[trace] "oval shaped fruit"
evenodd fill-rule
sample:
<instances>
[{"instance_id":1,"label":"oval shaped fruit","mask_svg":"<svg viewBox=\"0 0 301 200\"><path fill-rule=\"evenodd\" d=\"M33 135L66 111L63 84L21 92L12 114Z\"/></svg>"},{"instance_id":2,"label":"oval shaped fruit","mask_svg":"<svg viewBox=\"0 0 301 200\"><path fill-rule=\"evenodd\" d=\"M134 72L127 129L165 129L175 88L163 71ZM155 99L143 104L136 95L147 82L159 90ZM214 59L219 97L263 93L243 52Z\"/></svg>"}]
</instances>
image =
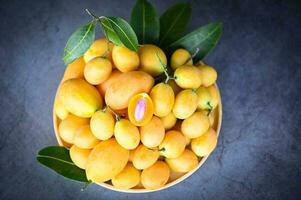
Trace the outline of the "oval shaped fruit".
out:
<instances>
[{"instance_id":1,"label":"oval shaped fruit","mask_svg":"<svg viewBox=\"0 0 301 200\"><path fill-rule=\"evenodd\" d=\"M137 53L123 46L114 46L113 50L112 51L112 56L114 64L118 70L119 69L122 72L127 72L135 70L139 67L139 57Z\"/></svg>"},{"instance_id":2,"label":"oval shaped fruit","mask_svg":"<svg viewBox=\"0 0 301 200\"><path fill-rule=\"evenodd\" d=\"M73 144L74 140L74 137L76 132L81 126L86 125L89 123L89 119L85 118L78 117L71 114L69 114L65 119L61 121L58 128L60 136L64 141L68 143Z\"/></svg>"},{"instance_id":3,"label":"oval shaped fruit","mask_svg":"<svg viewBox=\"0 0 301 200\"><path fill-rule=\"evenodd\" d=\"M82 79L69 79L62 84L60 88L58 96L60 100L68 111L73 114L80 117L91 117L94 113L95 111L101 107L102 107L102 99L96 88L91 85L84 80Z\"/></svg>"},{"instance_id":4,"label":"oval shaped fruit","mask_svg":"<svg viewBox=\"0 0 301 200\"><path fill-rule=\"evenodd\" d=\"M106 110L106 111L101 110L96 112L92 115L90 122L90 127L92 132L95 137L101 140L106 140L112 137L114 133L115 120L113 116L110 112Z\"/></svg>"},{"instance_id":5,"label":"oval shaped fruit","mask_svg":"<svg viewBox=\"0 0 301 200\"><path fill-rule=\"evenodd\" d=\"M134 150L134 151L132 159L132 162L136 169L144 169L149 167L155 163L158 159L160 155L158 150L156 149L150 149L141 144Z\"/></svg>"},{"instance_id":6,"label":"oval shaped fruit","mask_svg":"<svg viewBox=\"0 0 301 200\"><path fill-rule=\"evenodd\" d=\"M165 129L166 130L168 130L174 127L177 121L177 119L174 115L173 112L170 112L167 116L163 117L160 118L162 122Z\"/></svg>"},{"instance_id":7,"label":"oval shaped fruit","mask_svg":"<svg viewBox=\"0 0 301 200\"><path fill-rule=\"evenodd\" d=\"M93 58L98 57L107 57L111 62L112 60L112 55L111 57L113 47L114 47L113 43L109 42L106 38L102 38L95 40L88 50L86 51L84 55L84 59L86 63L93 59Z\"/></svg>"},{"instance_id":8,"label":"oval shaped fruit","mask_svg":"<svg viewBox=\"0 0 301 200\"><path fill-rule=\"evenodd\" d=\"M159 150L163 156L164 156L167 158L175 158L181 155L185 149L186 143L185 137L180 133L182 132L171 130L173 131L168 131L165 135L164 139L160 145L159 146Z\"/></svg>"},{"instance_id":9,"label":"oval shaped fruit","mask_svg":"<svg viewBox=\"0 0 301 200\"><path fill-rule=\"evenodd\" d=\"M85 125L77 129L77 130L74 137L74 143L77 147L85 149L89 149L93 148L100 142L92 133L89 125Z\"/></svg>"},{"instance_id":10,"label":"oval shaped fruit","mask_svg":"<svg viewBox=\"0 0 301 200\"><path fill-rule=\"evenodd\" d=\"M154 83L154 79L151 76L144 72L140 71L130 71L132 72L123 73L123 74L119 76L118 80L111 84L109 88L108 88L106 92L105 97L106 104L115 110L119 110L127 108L128 106L129 101L131 97L139 93L145 92L148 93L152 87Z\"/></svg>"},{"instance_id":11,"label":"oval shaped fruit","mask_svg":"<svg viewBox=\"0 0 301 200\"><path fill-rule=\"evenodd\" d=\"M57 98L56 97L54 105L54 109L56 116L60 118L62 120L63 120L67 117L69 112L68 111L64 106L61 101Z\"/></svg>"},{"instance_id":12,"label":"oval shaped fruit","mask_svg":"<svg viewBox=\"0 0 301 200\"><path fill-rule=\"evenodd\" d=\"M195 154L201 157L209 155L215 148L217 144L217 136L215 131L211 128L206 132L206 133L201 136L197 138L192 139L191 144L191 148Z\"/></svg>"},{"instance_id":13,"label":"oval shaped fruit","mask_svg":"<svg viewBox=\"0 0 301 200\"><path fill-rule=\"evenodd\" d=\"M197 68L199 69L201 73L202 85L206 87L207 87L215 83L217 79L217 74L216 70L212 67L207 65L202 65Z\"/></svg>"},{"instance_id":14,"label":"oval shaped fruit","mask_svg":"<svg viewBox=\"0 0 301 200\"><path fill-rule=\"evenodd\" d=\"M108 79L106 80L102 83L98 85L97 84L97 88L102 96L105 96L105 93L108 87L117 80L119 79L119 75L120 75L123 73L118 70L113 70Z\"/></svg>"},{"instance_id":15,"label":"oval shaped fruit","mask_svg":"<svg viewBox=\"0 0 301 200\"><path fill-rule=\"evenodd\" d=\"M97 85L103 82L108 79L112 71L112 65L110 61L108 59L100 57L96 57L88 62L85 67L84 72L84 76L87 81L91 84L93 85Z\"/></svg>"},{"instance_id":16,"label":"oval shaped fruit","mask_svg":"<svg viewBox=\"0 0 301 200\"><path fill-rule=\"evenodd\" d=\"M140 128L141 142L147 147L152 148L160 145L160 144L164 138L165 132L165 130L162 122L159 117L153 116L150 122L144 126L141 126Z\"/></svg>"},{"instance_id":17,"label":"oval shaped fruit","mask_svg":"<svg viewBox=\"0 0 301 200\"><path fill-rule=\"evenodd\" d=\"M215 120L217 113L216 109L212 110L211 112L207 110L201 110L202 113L208 117L210 124L211 127L216 127L214 126L215 124Z\"/></svg>"},{"instance_id":18,"label":"oval shaped fruit","mask_svg":"<svg viewBox=\"0 0 301 200\"><path fill-rule=\"evenodd\" d=\"M207 88L200 86L202 87L199 87L196 91L198 98L198 109L205 110L211 110L212 108L211 96L208 90L207 89Z\"/></svg>"},{"instance_id":19,"label":"oval shaped fruit","mask_svg":"<svg viewBox=\"0 0 301 200\"><path fill-rule=\"evenodd\" d=\"M184 151L179 157L175 158L167 158L166 161L171 170L177 172L184 172L182 173L188 172L197 167L198 163L198 159L196 155L191 151L187 149L184 150Z\"/></svg>"},{"instance_id":20,"label":"oval shaped fruit","mask_svg":"<svg viewBox=\"0 0 301 200\"><path fill-rule=\"evenodd\" d=\"M148 95L147 93L139 93L131 98L129 102L128 109L128 116L131 122L136 126L143 126L149 123L151 120L153 116L153 104L151 99Z\"/></svg>"},{"instance_id":21,"label":"oval shaped fruit","mask_svg":"<svg viewBox=\"0 0 301 200\"><path fill-rule=\"evenodd\" d=\"M161 63L161 61L165 67L167 63L167 59L165 53L158 47L154 45L148 44L144 45L143 45L139 48L140 68L141 70L153 76L156 76L160 74L164 71L164 69Z\"/></svg>"},{"instance_id":22,"label":"oval shaped fruit","mask_svg":"<svg viewBox=\"0 0 301 200\"><path fill-rule=\"evenodd\" d=\"M82 169L85 169L89 154L90 154L91 150L89 149L84 149L80 148L75 145L72 145L69 152L70 153L70 157L74 164L78 167Z\"/></svg>"},{"instance_id":23,"label":"oval shaped fruit","mask_svg":"<svg viewBox=\"0 0 301 200\"><path fill-rule=\"evenodd\" d=\"M120 146L114 138L103 141L94 147L89 156L86 166L86 171L87 179L93 181L91 182L99 183L107 181L113 178L121 172L127 164L129 156L129 151Z\"/></svg>"},{"instance_id":24,"label":"oval shaped fruit","mask_svg":"<svg viewBox=\"0 0 301 200\"><path fill-rule=\"evenodd\" d=\"M191 89L198 88L202 83L201 75L200 70L196 67L194 66L184 65L179 67L178 67L174 73L175 81L181 88L187 89Z\"/></svg>"},{"instance_id":25,"label":"oval shaped fruit","mask_svg":"<svg viewBox=\"0 0 301 200\"><path fill-rule=\"evenodd\" d=\"M173 90L175 95L176 95L183 89L179 87L175 81L176 80L169 80L168 83L171 87Z\"/></svg>"},{"instance_id":26,"label":"oval shaped fruit","mask_svg":"<svg viewBox=\"0 0 301 200\"><path fill-rule=\"evenodd\" d=\"M63 80L63 82L70 79L77 78L82 78L84 77L84 73L85 63L83 57L81 56L75 60L67 66L65 71L64 74L62 82Z\"/></svg>"},{"instance_id":27,"label":"oval shaped fruit","mask_svg":"<svg viewBox=\"0 0 301 200\"><path fill-rule=\"evenodd\" d=\"M129 189L134 187L139 184L140 180L140 171L134 167L131 163L128 163L124 169L116 176L113 178L112 179L112 183L114 187L122 189Z\"/></svg>"},{"instance_id":28,"label":"oval shaped fruit","mask_svg":"<svg viewBox=\"0 0 301 200\"><path fill-rule=\"evenodd\" d=\"M168 166L165 162L161 161L157 161L155 164L148 168L143 170L141 174L141 182L143 186L147 189L156 189L164 186L167 182L169 178L170 174L170 170Z\"/></svg>"},{"instance_id":29,"label":"oval shaped fruit","mask_svg":"<svg viewBox=\"0 0 301 200\"><path fill-rule=\"evenodd\" d=\"M211 103L210 103L212 107L212 109L215 109L217 107L219 100L219 93L217 89L214 85L207 87L208 92L210 93L211 99Z\"/></svg>"},{"instance_id":30,"label":"oval shaped fruit","mask_svg":"<svg viewBox=\"0 0 301 200\"><path fill-rule=\"evenodd\" d=\"M183 90L176 96L174 105L173 110L174 115L179 119L185 119L189 117L194 113L197 108L198 99L197 95L194 91L190 90Z\"/></svg>"},{"instance_id":31,"label":"oval shaped fruit","mask_svg":"<svg viewBox=\"0 0 301 200\"><path fill-rule=\"evenodd\" d=\"M152 100L154 107L154 114L159 117L163 117L169 114L172 110L174 104L175 96L173 90L170 85L163 83L159 83L153 87L150 93L150 96Z\"/></svg>"},{"instance_id":32,"label":"oval shaped fruit","mask_svg":"<svg viewBox=\"0 0 301 200\"><path fill-rule=\"evenodd\" d=\"M122 120L117 121L115 125L114 132L115 137L118 143L124 148L129 150L134 149L139 145L140 140L140 136L138 128L132 124L131 123L129 120L125 119L120 119Z\"/></svg>"},{"instance_id":33,"label":"oval shaped fruit","mask_svg":"<svg viewBox=\"0 0 301 200\"><path fill-rule=\"evenodd\" d=\"M181 127L181 132L185 135L190 138L196 138L204 134L208 130L210 126L210 122L208 117L201 112L196 112L182 122Z\"/></svg>"},{"instance_id":34,"label":"oval shaped fruit","mask_svg":"<svg viewBox=\"0 0 301 200\"><path fill-rule=\"evenodd\" d=\"M175 70L180 66L185 65L193 65L192 59L191 58L191 54L185 49L178 49L172 54L170 64L172 69Z\"/></svg>"}]
</instances>

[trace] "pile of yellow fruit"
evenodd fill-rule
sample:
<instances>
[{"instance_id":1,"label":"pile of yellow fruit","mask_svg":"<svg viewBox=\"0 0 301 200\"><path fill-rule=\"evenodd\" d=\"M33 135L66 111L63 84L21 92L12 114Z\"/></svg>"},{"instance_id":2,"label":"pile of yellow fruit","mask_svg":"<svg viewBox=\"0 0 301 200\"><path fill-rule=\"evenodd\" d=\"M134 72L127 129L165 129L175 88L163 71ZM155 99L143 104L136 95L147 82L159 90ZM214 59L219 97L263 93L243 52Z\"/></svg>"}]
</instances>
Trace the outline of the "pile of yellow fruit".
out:
<instances>
[{"instance_id":1,"label":"pile of yellow fruit","mask_svg":"<svg viewBox=\"0 0 301 200\"><path fill-rule=\"evenodd\" d=\"M75 165L85 170L87 179L96 183L110 182L116 188L127 189L138 187L143 187L147 189L155 189L163 187L169 180L172 173L186 173L197 167L201 158L208 155L213 151L217 144L216 125L217 108L219 100L219 94L215 85L217 74L214 68L203 63L193 65L191 53L184 49L178 49L172 54L169 64L164 52L158 47L154 45L141 45L137 53L122 46L115 46L104 37L94 42L84 55L67 66L63 79L59 87L54 107L55 113L59 120L58 130L60 138L64 141L65 146L70 147L70 156ZM167 77L163 82L155 83L155 77L165 73ZM171 68L171 72L167 72L166 68L167 64Z\"/></svg>"}]
</instances>

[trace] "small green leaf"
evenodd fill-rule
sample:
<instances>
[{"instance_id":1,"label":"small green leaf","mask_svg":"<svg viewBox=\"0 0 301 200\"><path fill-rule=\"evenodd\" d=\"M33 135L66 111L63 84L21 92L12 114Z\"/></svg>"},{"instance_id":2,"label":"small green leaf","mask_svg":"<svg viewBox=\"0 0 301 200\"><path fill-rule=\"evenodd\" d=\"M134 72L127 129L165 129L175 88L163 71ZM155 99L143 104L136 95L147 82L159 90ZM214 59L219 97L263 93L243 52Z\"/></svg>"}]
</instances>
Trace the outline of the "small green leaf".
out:
<instances>
[{"instance_id":1,"label":"small green leaf","mask_svg":"<svg viewBox=\"0 0 301 200\"><path fill-rule=\"evenodd\" d=\"M78 168L72 161L69 154L69 150L63 147L57 146L50 146L45 148L44 148L38 152L37 159L40 163L53 170L59 174L67 178L82 182L89 182L86 177L86 175L85 170Z\"/></svg>"},{"instance_id":2,"label":"small green leaf","mask_svg":"<svg viewBox=\"0 0 301 200\"><path fill-rule=\"evenodd\" d=\"M91 45L93 43L95 36L95 22L93 21L76 30L69 38L64 50L64 54L63 58L64 62L66 65L70 63L76 59L77 58L84 54Z\"/></svg>"},{"instance_id":3,"label":"small green leaf","mask_svg":"<svg viewBox=\"0 0 301 200\"><path fill-rule=\"evenodd\" d=\"M146 0L137 0L136 4L135 5L132 10L131 18L130 23L134 30L137 35L140 44L146 44L155 43L158 41L159 37L159 29L160 31L159 20L157 16L156 17L156 12L153 6Z\"/></svg>"},{"instance_id":4,"label":"small green leaf","mask_svg":"<svg viewBox=\"0 0 301 200\"><path fill-rule=\"evenodd\" d=\"M189 3L178 3L166 10L160 18L160 35L159 46L164 48L166 46L180 38L183 34L189 21L191 14L191 7Z\"/></svg>"},{"instance_id":5,"label":"small green leaf","mask_svg":"<svg viewBox=\"0 0 301 200\"><path fill-rule=\"evenodd\" d=\"M222 32L222 28L223 26L221 22L214 22L216 23L211 23L201 27L174 42L167 47L167 51L171 53L173 51L178 48L183 48L187 49L192 55L199 47L199 52L195 55L194 60L197 61L202 59L215 47L221 36Z\"/></svg>"},{"instance_id":6,"label":"small green leaf","mask_svg":"<svg viewBox=\"0 0 301 200\"><path fill-rule=\"evenodd\" d=\"M134 31L130 25L123 19L118 17L107 17L107 16L101 18L101 23L103 30L106 35L107 38L112 42L117 45L123 45L131 50L136 51L138 50L138 42L137 37Z\"/></svg>"}]
</instances>

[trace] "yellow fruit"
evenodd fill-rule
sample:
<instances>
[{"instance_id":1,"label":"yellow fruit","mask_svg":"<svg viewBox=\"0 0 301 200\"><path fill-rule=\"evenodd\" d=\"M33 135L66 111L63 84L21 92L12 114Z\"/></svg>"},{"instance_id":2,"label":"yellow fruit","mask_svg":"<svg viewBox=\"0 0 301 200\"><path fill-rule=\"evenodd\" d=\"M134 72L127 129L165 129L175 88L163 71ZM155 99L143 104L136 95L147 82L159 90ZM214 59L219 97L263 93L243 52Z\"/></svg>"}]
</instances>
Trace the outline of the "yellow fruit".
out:
<instances>
[{"instance_id":1,"label":"yellow fruit","mask_svg":"<svg viewBox=\"0 0 301 200\"><path fill-rule=\"evenodd\" d=\"M141 174L141 182L143 186L147 189L156 189L164 186L167 182L169 178L170 174L170 170L168 166L165 162L161 161L157 161L155 164L148 168L143 170Z\"/></svg>"},{"instance_id":2,"label":"yellow fruit","mask_svg":"<svg viewBox=\"0 0 301 200\"><path fill-rule=\"evenodd\" d=\"M191 139L185 135L184 135L186 142L186 146L187 146L191 143Z\"/></svg>"},{"instance_id":3,"label":"yellow fruit","mask_svg":"<svg viewBox=\"0 0 301 200\"><path fill-rule=\"evenodd\" d=\"M175 96L173 90L170 85L163 83L159 83L153 87L150 93L150 96L152 100L154 107L154 114L159 117L163 117L169 114L172 110L174 104Z\"/></svg>"},{"instance_id":4,"label":"yellow fruit","mask_svg":"<svg viewBox=\"0 0 301 200\"><path fill-rule=\"evenodd\" d=\"M157 146L161 143L164 138L165 132L164 126L159 117L153 116L150 122L144 126L141 126L140 128L141 142L147 147L152 148Z\"/></svg>"},{"instance_id":5,"label":"yellow fruit","mask_svg":"<svg viewBox=\"0 0 301 200\"><path fill-rule=\"evenodd\" d=\"M148 44L141 46L139 50L140 65L140 69L153 76L156 76L160 74L165 70L160 62L161 61L165 66L167 63L167 59L165 53L158 47L154 45Z\"/></svg>"},{"instance_id":6,"label":"yellow fruit","mask_svg":"<svg viewBox=\"0 0 301 200\"><path fill-rule=\"evenodd\" d=\"M90 127L92 132L94 136L100 140L106 140L112 137L114 133L115 120L112 114L108 111L104 111L100 110L93 114L90 121Z\"/></svg>"},{"instance_id":7,"label":"yellow fruit","mask_svg":"<svg viewBox=\"0 0 301 200\"><path fill-rule=\"evenodd\" d=\"M89 149L84 149L80 148L75 145L72 145L69 152L70 153L70 157L74 164L78 167L82 169L85 169L89 154L90 154L91 150Z\"/></svg>"},{"instance_id":8,"label":"yellow fruit","mask_svg":"<svg viewBox=\"0 0 301 200\"><path fill-rule=\"evenodd\" d=\"M177 119L174 115L173 112L170 112L167 116L163 117L161 117L161 120L166 131L167 130L168 130L174 127L177 121Z\"/></svg>"},{"instance_id":9,"label":"yellow fruit","mask_svg":"<svg viewBox=\"0 0 301 200\"><path fill-rule=\"evenodd\" d=\"M129 157L129 162L132 162L135 150L134 148L134 150L130 150Z\"/></svg>"},{"instance_id":10,"label":"yellow fruit","mask_svg":"<svg viewBox=\"0 0 301 200\"><path fill-rule=\"evenodd\" d=\"M95 40L88 50L86 52L84 55L84 59L86 63L93 59L93 58L98 57L106 57L110 60L112 61L112 55L111 57L112 50L114 45L105 38L102 38Z\"/></svg>"},{"instance_id":11,"label":"yellow fruit","mask_svg":"<svg viewBox=\"0 0 301 200\"><path fill-rule=\"evenodd\" d=\"M102 100L101 96L95 87L92 86L84 80L82 79L69 79L62 84L60 88L58 96L60 100L68 111L73 114L80 117L91 117L94 113L95 111L101 107L102 107Z\"/></svg>"},{"instance_id":12,"label":"yellow fruit","mask_svg":"<svg viewBox=\"0 0 301 200\"><path fill-rule=\"evenodd\" d=\"M202 85L206 87L207 87L215 83L217 79L217 74L216 70L212 67L207 65L202 65L197 68L199 69L201 73Z\"/></svg>"},{"instance_id":13,"label":"yellow fruit","mask_svg":"<svg viewBox=\"0 0 301 200\"><path fill-rule=\"evenodd\" d=\"M68 111L64 106L61 101L57 98L56 97L54 105L54 109L56 116L57 116L62 120L63 120L67 117L69 112Z\"/></svg>"},{"instance_id":14,"label":"yellow fruit","mask_svg":"<svg viewBox=\"0 0 301 200\"><path fill-rule=\"evenodd\" d=\"M144 72L140 71L130 71L132 72L123 73L123 74L119 76L118 80L114 81L109 87L106 92L105 97L106 104L110 107L115 110L119 110L127 108L128 106L129 101L131 97L139 93L145 92L148 93L152 87L154 83L154 79L151 76Z\"/></svg>"},{"instance_id":15,"label":"yellow fruit","mask_svg":"<svg viewBox=\"0 0 301 200\"><path fill-rule=\"evenodd\" d=\"M76 132L81 126L86 125L89 123L89 119L78 117L71 114L69 114L64 120L63 119L59 125L59 132L60 136L64 141L68 143L73 144L74 140L74 137Z\"/></svg>"},{"instance_id":16,"label":"yellow fruit","mask_svg":"<svg viewBox=\"0 0 301 200\"><path fill-rule=\"evenodd\" d=\"M210 126L210 122L208 117L204 114L201 112L196 112L188 118L183 121L181 125L181 130L184 135L190 138L195 138L199 137L204 134L208 130Z\"/></svg>"},{"instance_id":17,"label":"yellow fruit","mask_svg":"<svg viewBox=\"0 0 301 200\"><path fill-rule=\"evenodd\" d=\"M201 75L200 70L196 67L194 66L185 65L178 67L174 73L175 78L175 82L182 88L187 89L195 89L199 87L202 83Z\"/></svg>"},{"instance_id":18,"label":"yellow fruit","mask_svg":"<svg viewBox=\"0 0 301 200\"><path fill-rule=\"evenodd\" d=\"M209 91L211 98L211 103L210 103L212 107L212 109L215 109L217 107L219 100L219 93L217 89L214 85L207 87L208 92Z\"/></svg>"},{"instance_id":19,"label":"yellow fruit","mask_svg":"<svg viewBox=\"0 0 301 200\"><path fill-rule=\"evenodd\" d=\"M134 150L134 151L132 159L132 162L136 169L144 169L149 167L155 163L158 159L160 155L158 150L156 149L150 149L141 144Z\"/></svg>"},{"instance_id":20,"label":"yellow fruit","mask_svg":"<svg viewBox=\"0 0 301 200\"><path fill-rule=\"evenodd\" d=\"M64 76L62 81L64 81L75 78L82 78L84 77L84 73L85 63L83 57L79 57L79 58L75 60L67 66L65 71Z\"/></svg>"},{"instance_id":21,"label":"yellow fruit","mask_svg":"<svg viewBox=\"0 0 301 200\"><path fill-rule=\"evenodd\" d=\"M192 58L191 60L191 55L187 50L183 49L178 49L172 54L170 64L171 64L171 68L174 70L180 66L185 65L193 65Z\"/></svg>"},{"instance_id":22,"label":"yellow fruit","mask_svg":"<svg viewBox=\"0 0 301 200\"><path fill-rule=\"evenodd\" d=\"M104 81L108 79L112 71L112 66L111 62L107 59L106 58L96 57L88 62L85 67L84 72L84 76L87 81L91 84L93 85L97 85L104 82Z\"/></svg>"},{"instance_id":23,"label":"yellow fruit","mask_svg":"<svg viewBox=\"0 0 301 200\"><path fill-rule=\"evenodd\" d=\"M175 96L176 95L183 89L181 88L180 88L174 80L169 80L168 83L172 88L174 92Z\"/></svg>"},{"instance_id":24,"label":"yellow fruit","mask_svg":"<svg viewBox=\"0 0 301 200\"><path fill-rule=\"evenodd\" d=\"M112 179L112 183L114 187L121 189L129 189L134 187L139 184L140 180L140 171L135 168L131 163L128 163L124 169L116 176L113 178Z\"/></svg>"},{"instance_id":25,"label":"yellow fruit","mask_svg":"<svg viewBox=\"0 0 301 200\"><path fill-rule=\"evenodd\" d=\"M216 109L212 110L211 112L207 110L201 110L201 111L204 115L208 116L208 117L210 124L211 128L213 125L214 127L215 119L217 113Z\"/></svg>"},{"instance_id":26,"label":"yellow fruit","mask_svg":"<svg viewBox=\"0 0 301 200\"><path fill-rule=\"evenodd\" d=\"M120 75L123 73L118 70L113 70L108 79L106 80L102 83L98 85L97 84L97 88L102 96L105 96L105 93L108 87L117 80L119 79L119 75Z\"/></svg>"},{"instance_id":27,"label":"yellow fruit","mask_svg":"<svg viewBox=\"0 0 301 200\"><path fill-rule=\"evenodd\" d=\"M129 120L125 119L120 119L122 120L117 121L115 125L114 132L115 137L118 143L124 148L129 150L134 149L139 145L140 140L140 136L138 128L132 124L131 123Z\"/></svg>"},{"instance_id":28,"label":"yellow fruit","mask_svg":"<svg viewBox=\"0 0 301 200\"><path fill-rule=\"evenodd\" d=\"M137 53L125 47L121 46L114 46L112 53L112 56L114 64L118 70L119 69L122 72L127 72L135 70L139 67L139 58Z\"/></svg>"},{"instance_id":29,"label":"yellow fruit","mask_svg":"<svg viewBox=\"0 0 301 200\"><path fill-rule=\"evenodd\" d=\"M172 171L179 172L188 172L197 167L198 163L198 159L196 155L191 151L187 149L184 150L184 151L179 157L175 158L167 158L166 161Z\"/></svg>"},{"instance_id":30,"label":"yellow fruit","mask_svg":"<svg viewBox=\"0 0 301 200\"><path fill-rule=\"evenodd\" d=\"M190 90L183 90L176 96L174 105L173 110L173 112L176 118L181 119L185 119L189 117L194 113L197 108L198 99L197 95L194 91Z\"/></svg>"},{"instance_id":31,"label":"yellow fruit","mask_svg":"<svg viewBox=\"0 0 301 200\"><path fill-rule=\"evenodd\" d=\"M198 109L205 110L211 110L212 108L211 104L212 104L211 100L211 96L208 90L207 89L207 88L200 86L202 87L199 87L196 91L198 98Z\"/></svg>"},{"instance_id":32,"label":"yellow fruit","mask_svg":"<svg viewBox=\"0 0 301 200\"><path fill-rule=\"evenodd\" d=\"M163 156L164 156L167 158L175 158L181 155L184 150L186 145L186 141L184 136L180 133L182 132L171 130L173 131L168 131L165 135L164 139L160 145L159 146L159 150Z\"/></svg>"},{"instance_id":33,"label":"yellow fruit","mask_svg":"<svg viewBox=\"0 0 301 200\"><path fill-rule=\"evenodd\" d=\"M85 125L77 129L77 130L74 137L74 143L77 147L85 149L89 149L93 148L100 142L92 133L89 125Z\"/></svg>"},{"instance_id":34,"label":"yellow fruit","mask_svg":"<svg viewBox=\"0 0 301 200\"><path fill-rule=\"evenodd\" d=\"M86 171L87 179L93 181L91 182L99 183L107 181L113 178L121 172L127 164L129 156L129 151L120 146L115 139L111 138L113 139L106 140L99 143L98 145L94 147L89 156L86 166Z\"/></svg>"},{"instance_id":35,"label":"yellow fruit","mask_svg":"<svg viewBox=\"0 0 301 200\"><path fill-rule=\"evenodd\" d=\"M201 157L209 155L215 148L217 144L217 136L215 131L211 128L206 132L206 133L199 137L191 140L191 148L195 154Z\"/></svg>"}]
</instances>

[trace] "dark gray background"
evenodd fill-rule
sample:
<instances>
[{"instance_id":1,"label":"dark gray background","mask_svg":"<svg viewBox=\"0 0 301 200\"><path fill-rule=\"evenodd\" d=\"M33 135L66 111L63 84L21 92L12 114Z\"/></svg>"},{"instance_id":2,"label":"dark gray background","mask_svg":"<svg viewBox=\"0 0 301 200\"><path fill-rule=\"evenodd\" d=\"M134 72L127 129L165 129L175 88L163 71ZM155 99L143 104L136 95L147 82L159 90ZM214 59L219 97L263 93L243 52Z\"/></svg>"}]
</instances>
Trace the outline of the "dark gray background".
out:
<instances>
[{"instance_id":1,"label":"dark gray background","mask_svg":"<svg viewBox=\"0 0 301 200\"><path fill-rule=\"evenodd\" d=\"M224 33L218 46L204 61L215 66L219 74L218 83L221 89L224 117L218 147L201 169L182 183L164 191L146 194L128 194L113 192L94 185L90 186L86 192L79 191L83 184L67 180L38 164L35 158L36 153L44 146L56 144L52 124L52 105L56 89L64 70L64 65L61 58L64 46L69 36L76 28L90 20L82 9L89 8L99 15L117 15L128 19L133 1L96 0L92 1L49 1L16 1L8 0L0 2L0 113L0 199L152 199L171 199L175 200L194 199L296 199L301 196L301 132L299 128L301 121L300 115L301 103L300 93L301 89L301 23L301 5L295 1L256 1L252 0L246 1L233 0L229 1L191 1L193 13L189 29L190 30L215 20L224 21ZM175 1L166 1L151 0L160 14Z\"/></svg>"}]
</instances>

